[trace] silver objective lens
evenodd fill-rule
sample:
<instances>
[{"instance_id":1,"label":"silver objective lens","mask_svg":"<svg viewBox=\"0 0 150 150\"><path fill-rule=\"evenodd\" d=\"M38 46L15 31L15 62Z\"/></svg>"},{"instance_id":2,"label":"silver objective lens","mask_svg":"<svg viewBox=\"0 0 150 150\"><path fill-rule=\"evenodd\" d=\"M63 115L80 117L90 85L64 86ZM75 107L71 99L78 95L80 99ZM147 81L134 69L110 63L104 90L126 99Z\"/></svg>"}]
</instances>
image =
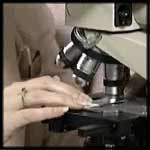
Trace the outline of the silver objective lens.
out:
<instances>
[{"instance_id":1,"label":"silver objective lens","mask_svg":"<svg viewBox=\"0 0 150 150\"><path fill-rule=\"evenodd\" d=\"M124 66L120 64L105 64L105 79L109 80L110 81L122 81L124 76ZM119 100L121 99L117 97L119 96L117 95L123 95L123 90L121 86L115 85L117 86L105 86L105 91L106 95L112 96L110 100L110 103L114 103Z\"/></svg>"},{"instance_id":2,"label":"silver objective lens","mask_svg":"<svg viewBox=\"0 0 150 150\"><path fill-rule=\"evenodd\" d=\"M64 47L63 51L65 59L67 59L70 64L74 63L81 55L82 52L72 43L74 42L70 42L66 47ZM56 58L56 65L63 67L67 66L66 65L62 58L61 57L59 53Z\"/></svg>"},{"instance_id":3,"label":"silver objective lens","mask_svg":"<svg viewBox=\"0 0 150 150\"><path fill-rule=\"evenodd\" d=\"M86 30L82 28L77 28L77 27L73 29L72 34L74 38L72 38L73 42L71 42L66 46L63 49L57 56L55 61L56 65L63 67L68 67L76 63L80 56L81 56L82 52L78 47L80 44L86 49L92 48L95 47L96 43L102 38L101 33L96 31L90 30Z\"/></svg>"},{"instance_id":4,"label":"silver objective lens","mask_svg":"<svg viewBox=\"0 0 150 150\"><path fill-rule=\"evenodd\" d=\"M76 69L80 72L84 74L85 77L86 75L87 79L85 79L82 77L80 77L80 74L75 74L74 72L73 76L75 79L77 83L78 83L83 87L89 83L89 78L93 77L95 74L100 64L97 60L92 58L88 56L84 53L83 52L76 66Z\"/></svg>"}]
</instances>

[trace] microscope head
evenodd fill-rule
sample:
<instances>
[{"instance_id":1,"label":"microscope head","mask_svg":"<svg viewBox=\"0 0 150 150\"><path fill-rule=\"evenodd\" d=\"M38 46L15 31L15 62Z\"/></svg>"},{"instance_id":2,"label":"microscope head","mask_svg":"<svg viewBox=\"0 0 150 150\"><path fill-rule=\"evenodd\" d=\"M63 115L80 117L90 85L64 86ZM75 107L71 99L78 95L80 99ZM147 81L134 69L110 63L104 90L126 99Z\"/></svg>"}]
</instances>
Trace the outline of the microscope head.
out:
<instances>
[{"instance_id":1,"label":"microscope head","mask_svg":"<svg viewBox=\"0 0 150 150\"><path fill-rule=\"evenodd\" d=\"M66 25L72 26L76 26L82 28L93 29L106 32L120 32L131 31L136 30L141 28L141 24L144 28L146 25L146 4L142 3L101 3L95 4L81 3L79 4L66 4L65 8L66 14L65 19L66 21Z\"/></svg>"},{"instance_id":2,"label":"microscope head","mask_svg":"<svg viewBox=\"0 0 150 150\"><path fill-rule=\"evenodd\" d=\"M71 42L67 46L63 48L57 56L56 60L56 64L66 68L70 67L73 71L73 76L77 82L83 87L89 84L93 77L97 71L101 63L107 63L108 57L112 61L108 63L115 64L119 63L124 65L131 69L132 71L136 72L144 78L146 78L146 34L143 30L146 26L146 5L142 4L122 3L110 3L90 4L86 4L66 4L65 10L66 12L66 25L74 26L71 35ZM112 68L121 68L114 65ZM115 75L111 69L107 72L110 72ZM116 71L116 75L121 72ZM110 68L108 66L105 68Z\"/></svg>"}]
</instances>

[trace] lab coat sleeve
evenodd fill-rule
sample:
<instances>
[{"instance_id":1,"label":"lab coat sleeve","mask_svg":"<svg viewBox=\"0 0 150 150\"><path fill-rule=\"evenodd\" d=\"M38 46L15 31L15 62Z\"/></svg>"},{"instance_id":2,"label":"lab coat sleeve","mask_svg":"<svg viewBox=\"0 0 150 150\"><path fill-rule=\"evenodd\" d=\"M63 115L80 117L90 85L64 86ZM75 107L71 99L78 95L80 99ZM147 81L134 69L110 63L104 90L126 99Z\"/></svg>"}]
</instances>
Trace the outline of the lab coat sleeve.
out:
<instances>
[{"instance_id":1,"label":"lab coat sleeve","mask_svg":"<svg viewBox=\"0 0 150 150\"><path fill-rule=\"evenodd\" d=\"M58 67L54 64L56 56L59 50L60 49L55 37L56 33L53 15L52 14L50 10L47 6L46 4L18 4L14 6L15 8L15 16L17 25L17 29L21 36L25 44L29 46L32 50L39 50L41 55L42 69L40 75L40 76L44 75L48 75L52 76L57 75L61 77L62 81L75 85L71 76L72 72L69 68L69 70L64 70Z\"/></svg>"},{"instance_id":2,"label":"lab coat sleeve","mask_svg":"<svg viewBox=\"0 0 150 150\"><path fill-rule=\"evenodd\" d=\"M41 72L39 76L48 75L52 76L57 75L61 77L62 81L66 82L70 84L74 84L71 74L72 74L71 70L64 70L57 67L54 63L57 54L59 50L59 46L56 40L55 36L56 32L54 22L54 20L50 10L45 4L11 4L14 5L14 11L16 22L17 30L25 45L29 46L31 50L39 50L41 55L42 68ZM34 145L38 146L43 145L44 139L49 136L49 132L46 125L44 123L44 125L40 123L35 123L31 125L30 124L26 130L26 145L32 146Z\"/></svg>"}]
</instances>

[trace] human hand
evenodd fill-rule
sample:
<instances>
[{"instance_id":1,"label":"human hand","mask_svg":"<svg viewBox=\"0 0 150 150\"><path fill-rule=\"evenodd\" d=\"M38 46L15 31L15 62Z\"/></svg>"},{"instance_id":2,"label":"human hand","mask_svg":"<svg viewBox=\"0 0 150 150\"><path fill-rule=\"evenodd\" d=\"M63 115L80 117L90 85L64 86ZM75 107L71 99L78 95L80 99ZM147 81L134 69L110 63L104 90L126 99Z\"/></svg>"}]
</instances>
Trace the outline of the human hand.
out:
<instances>
[{"instance_id":1,"label":"human hand","mask_svg":"<svg viewBox=\"0 0 150 150\"><path fill-rule=\"evenodd\" d=\"M73 87L62 82L57 78L52 78L48 76L33 79L23 82L18 82L13 84L9 86L4 89L4 142L6 142L11 136L16 129L26 125L33 122L36 122L57 117L62 115L69 110L67 109L69 108L76 109L80 109L87 105L91 104L91 98L86 95L79 90ZM24 89L26 90L26 93L21 92L23 88ZM43 106L45 107L40 107Z\"/></svg>"}]
</instances>

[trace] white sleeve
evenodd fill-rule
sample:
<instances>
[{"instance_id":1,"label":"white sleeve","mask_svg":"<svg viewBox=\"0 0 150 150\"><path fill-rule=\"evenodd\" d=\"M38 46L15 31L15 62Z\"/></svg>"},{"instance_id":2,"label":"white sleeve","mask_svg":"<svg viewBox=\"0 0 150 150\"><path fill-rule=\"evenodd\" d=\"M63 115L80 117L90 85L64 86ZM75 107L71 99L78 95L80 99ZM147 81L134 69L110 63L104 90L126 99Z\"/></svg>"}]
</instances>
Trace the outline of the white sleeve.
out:
<instances>
[{"instance_id":1,"label":"white sleeve","mask_svg":"<svg viewBox=\"0 0 150 150\"><path fill-rule=\"evenodd\" d=\"M31 46L36 46L43 36L49 32L50 33L52 38L54 37L55 33L54 20L50 10L48 8L46 4L11 4L14 5L15 18L16 18L17 29L24 38L25 42L31 42Z\"/></svg>"},{"instance_id":2,"label":"white sleeve","mask_svg":"<svg viewBox=\"0 0 150 150\"><path fill-rule=\"evenodd\" d=\"M58 67L54 64L56 56L59 50L60 49L56 39L56 32L54 20L53 16L51 12L51 11L46 4L13 4L15 8L15 15L16 19L17 29L21 36L24 41L24 43L28 45L31 49L35 49L40 51L41 55L42 63L42 68L41 75L46 75L48 74L52 76L57 75L61 76L61 79L66 82L72 84L73 80L71 74L72 74L71 70L63 70ZM69 81L68 79L69 76Z\"/></svg>"}]
</instances>

